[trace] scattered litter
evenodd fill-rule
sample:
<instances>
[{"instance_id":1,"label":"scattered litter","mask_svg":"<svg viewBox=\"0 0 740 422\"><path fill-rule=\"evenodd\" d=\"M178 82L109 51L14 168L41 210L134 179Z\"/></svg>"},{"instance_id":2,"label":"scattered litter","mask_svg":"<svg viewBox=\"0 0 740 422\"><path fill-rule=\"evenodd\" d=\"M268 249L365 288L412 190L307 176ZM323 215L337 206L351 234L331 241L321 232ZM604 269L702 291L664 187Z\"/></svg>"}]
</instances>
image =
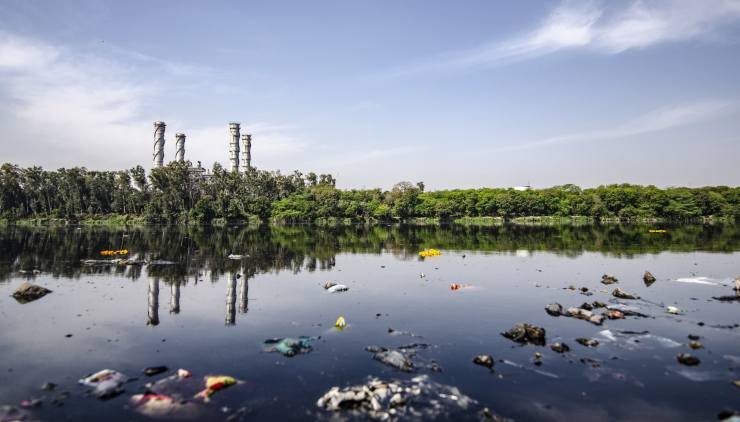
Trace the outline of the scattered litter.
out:
<instances>
[{"instance_id":1,"label":"scattered litter","mask_svg":"<svg viewBox=\"0 0 740 422\"><path fill-rule=\"evenodd\" d=\"M615 309L607 309L607 311L602 315L604 315L609 319L613 320L618 319L624 319L625 317L624 313L622 311Z\"/></svg>"},{"instance_id":2,"label":"scattered litter","mask_svg":"<svg viewBox=\"0 0 740 422\"><path fill-rule=\"evenodd\" d=\"M490 355L479 355L473 358L473 363L477 365L483 366L488 368L492 368L494 365L494 360L492 356Z\"/></svg>"},{"instance_id":3,"label":"scattered litter","mask_svg":"<svg viewBox=\"0 0 740 422\"><path fill-rule=\"evenodd\" d=\"M347 327L347 323L344 317L343 316L339 316L335 323L335 327L341 331L342 330Z\"/></svg>"},{"instance_id":4,"label":"scattered litter","mask_svg":"<svg viewBox=\"0 0 740 422\"><path fill-rule=\"evenodd\" d=\"M457 387L436 383L424 375L407 380L381 381L376 378L369 379L367 383L343 388L334 386L316 402L317 407L327 411L342 412L341 416L334 413L327 417L331 420L357 419L396 420L456 420L468 416L472 407L477 404L475 400L461 393Z\"/></svg>"},{"instance_id":5,"label":"scattered litter","mask_svg":"<svg viewBox=\"0 0 740 422\"><path fill-rule=\"evenodd\" d=\"M165 366L158 366L154 367L148 367L143 370L143 373L147 376L152 376L160 374L165 372L169 369Z\"/></svg>"},{"instance_id":6,"label":"scattered litter","mask_svg":"<svg viewBox=\"0 0 740 422\"><path fill-rule=\"evenodd\" d=\"M555 351L557 353L564 353L570 351L570 347L565 343L557 342L551 345L550 346L551 350Z\"/></svg>"},{"instance_id":7,"label":"scattered litter","mask_svg":"<svg viewBox=\"0 0 740 422\"><path fill-rule=\"evenodd\" d=\"M292 357L298 354L303 354L311 352L313 349L313 343L321 337L314 337L302 336L296 339L294 338L277 338L269 339L264 341L265 351L268 352L277 352L282 354L287 357Z\"/></svg>"},{"instance_id":8,"label":"scattered litter","mask_svg":"<svg viewBox=\"0 0 740 422\"><path fill-rule=\"evenodd\" d=\"M682 353L676 356L678 362L684 365L691 366L695 366L699 364L700 360L696 357L690 354L686 353Z\"/></svg>"},{"instance_id":9,"label":"scattered litter","mask_svg":"<svg viewBox=\"0 0 740 422\"><path fill-rule=\"evenodd\" d=\"M26 282L25 282L20 285L12 295L19 303L23 304L31 302L39 299L52 292L52 291L43 287Z\"/></svg>"},{"instance_id":10,"label":"scattered litter","mask_svg":"<svg viewBox=\"0 0 740 422\"><path fill-rule=\"evenodd\" d=\"M600 344L597 340L589 338L576 338L576 342L586 347L596 347Z\"/></svg>"},{"instance_id":11,"label":"scattered litter","mask_svg":"<svg viewBox=\"0 0 740 422\"><path fill-rule=\"evenodd\" d=\"M130 252L129 251L125 249L121 249L123 250L104 250L100 251L100 254L105 256L122 255L126 255Z\"/></svg>"},{"instance_id":12,"label":"scattered litter","mask_svg":"<svg viewBox=\"0 0 740 422\"><path fill-rule=\"evenodd\" d=\"M639 296L637 296L633 294L628 293L620 288L616 288L612 293L613 296L618 298L625 299L639 299Z\"/></svg>"},{"instance_id":13,"label":"scattered litter","mask_svg":"<svg viewBox=\"0 0 740 422\"><path fill-rule=\"evenodd\" d=\"M136 412L145 416L153 418L184 419L197 419L200 415L202 407L196 403L189 401L175 398L170 396L158 394L137 394L131 397L130 402Z\"/></svg>"},{"instance_id":14,"label":"scattered litter","mask_svg":"<svg viewBox=\"0 0 740 422\"><path fill-rule=\"evenodd\" d=\"M666 308L666 312L672 314L682 314L683 312L680 308L673 306L667 306Z\"/></svg>"},{"instance_id":15,"label":"scattered litter","mask_svg":"<svg viewBox=\"0 0 740 422\"><path fill-rule=\"evenodd\" d=\"M644 284L649 287L649 286L653 284L656 280L655 276L650 272L649 271L645 271L643 278Z\"/></svg>"},{"instance_id":16,"label":"scattered litter","mask_svg":"<svg viewBox=\"0 0 740 422\"><path fill-rule=\"evenodd\" d=\"M618 282L618 279L614 276L605 274L602 276L601 283L606 285L613 284Z\"/></svg>"},{"instance_id":17,"label":"scattered litter","mask_svg":"<svg viewBox=\"0 0 740 422\"><path fill-rule=\"evenodd\" d=\"M94 388L93 393L97 398L104 399L113 397L123 392L122 385L129 380L125 375L117 371L108 369L105 369L81 379L78 382L83 385Z\"/></svg>"},{"instance_id":18,"label":"scattered litter","mask_svg":"<svg viewBox=\"0 0 740 422\"><path fill-rule=\"evenodd\" d=\"M439 256L441 255L441 251L436 249L425 249L427 250L420 251L419 254L420 257L430 257Z\"/></svg>"},{"instance_id":19,"label":"scattered litter","mask_svg":"<svg viewBox=\"0 0 740 422\"><path fill-rule=\"evenodd\" d=\"M450 286L450 290L456 291L459 290L472 287L472 285L468 284L451 283Z\"/></svg>"},{"instance_id":20,"label":"scattered litter","mask_svg":"<svg viewBox=\"0 0 740 422\"><path fill-rule=\"evenodd\" d=\"M246 255L236 254L230 254L226 257L229 259L234 260L240 260L244 258L245 256Z\"/></svg>"},{"instance_id":21,"label":"scattered litter","mask_svg":"<svg viewBox=\"0 0 740 422\"><path fill-rule=\"evenodd\" d=\"M195 398L201 398L206 402L217 392L242 382L232 377L221 375L212 375L204 377L206 388L196 394Z\"/></svg>"},{"instance_id":22,"label":"scattered litter","mask_svg":"<svg viewBox=\"0 0 740 422\"><path fill-rule=\"evenodd\" d=\"M685 283L701 284L706 285L718 285L718 283L707 277L696 277L692 278L679 278L674 281Z\"/></svg>"},{"instance_id":23,"label":"scattered litter","mask_svg":"<svg viewBox=\"0 0 740 422\"><path fill-rule=\"evenodd\" d=\"M14 422L29 421L31 417L30 413L27 411L12 405L0 405L0 422Z\"/></svg>"},{"instance_id":24,"label":"scattered litter","mask_svg":"<svg viewBox=\"0 0 740 422\"><path fill-rule=\"evenodd\" d=\"M508 331L500 333L505 337L510 339L516 342L525 344L529 343L541 346L545 346L545 338L546 332L544 328L525 323L518 323Z\"/></svg>"},{"instance_id":25,"label":"scattered litter","mask_svg":"<svg viewBox=\"0 0 740 422\"><path fill-rule=\"evenodd\" d=\"M147 394L159 395L173 398L180 401L185 401L190 399L202 389L202 385L200 381L193 378L191 373L184 369L179 369L176 374L163 378L155 382L145 384Z\"/></svg>"},{"instance_id":26,"label":"scattered litter","mask_svg":"<svg viewBox=\"0 0 740 422\"><path fill-rule=\"evenodd\" d=\"M650 229L649 232L652 233L665 233L668 231L664 229Z\"/></svg>"}]
</instances>

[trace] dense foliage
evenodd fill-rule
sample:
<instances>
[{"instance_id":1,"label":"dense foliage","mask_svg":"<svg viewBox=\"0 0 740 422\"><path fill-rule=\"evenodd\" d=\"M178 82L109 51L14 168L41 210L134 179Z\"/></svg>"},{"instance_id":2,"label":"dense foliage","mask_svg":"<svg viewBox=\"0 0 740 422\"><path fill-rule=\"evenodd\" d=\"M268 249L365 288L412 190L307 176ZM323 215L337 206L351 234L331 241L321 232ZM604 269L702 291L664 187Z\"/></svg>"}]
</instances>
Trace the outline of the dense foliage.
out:
<instances>
[{"instance_id":1,"label":"dense foliage","mask_svg":"<svg viewBox=\"0 0 740 422\"><path fill-rule=\"evenodd\" d=\"M423 183L400 182L390 190L340 190L335 187L336 181L331 175L302 174L298 172L289 175L252 169L246 174L233 173L216 164L209 176L193 171L189 163L173 162L164 167L153 169L147 177L142 166L122 171L91 171L81 168L46 171L38 167L24 168L6 163L0 167L0 217L10 220L25 218L57 218L75 221L86 216L116 214L142 217L151 222L185 222L208 223L216 219L226 222L254 219L287 222L311 222L321 218L357 221L405 221L411 218L432 218L444 221L464 217L500 217L504 219L532 216L572 217L577 216L627 221L655 218L679 221L713 217L733 220L740 216L740 187L665 188L624 184L585 189L572 185L525 191L500 188L489 188L425 192Z\"/></svg>"}]
</instances>

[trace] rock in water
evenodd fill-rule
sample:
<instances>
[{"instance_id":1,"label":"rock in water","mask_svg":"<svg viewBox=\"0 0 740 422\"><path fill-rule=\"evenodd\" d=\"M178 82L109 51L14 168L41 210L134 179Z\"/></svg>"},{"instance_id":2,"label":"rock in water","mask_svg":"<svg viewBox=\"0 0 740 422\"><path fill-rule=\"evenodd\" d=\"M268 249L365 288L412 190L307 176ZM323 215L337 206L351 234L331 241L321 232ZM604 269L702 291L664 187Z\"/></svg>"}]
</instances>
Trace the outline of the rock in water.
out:
<instances>
[{"instance_id":1,"label":"rock in water","mask_svg":"<svg viewBox=\"0 0 740 422\"><path fill-rule=\"evenodd\" d=\"M157 366L153 367L148 367L143 370L143 373L147 376L152 376L160 374L165 372L169 369L165 366Z\"/></svg>"},{"instance_id":2,"label":"rock in water","mask_svg":"<svg viewBox=\"0 0 740 422\"><path fill-rule=\"evenodd\" d=\"M552 316L558 316L562 315L563 309L562 305L558 303L554 303L546 306L545 309L548 314Z\"/></svg>"},{"instance_id":3,"label":"rock in water","mask_svg":"<svg viewBox=\"0 0 740 422\"><path fill-rule=\"evenodd\" d=\"M655 282L657 280L656 279L653 274L646 270L643 276L643 280L645 284L645 285L649 286Z\"/></svg>"},{"instance_id":4,"label":"rock in water","mask_svg":"<svg viewBox=\"0 0 740 422\"><path fill-rule=\"evenodd\" d=\"M616 288L612 293L613 296L618 298L625 299L639 299L639 296L634 295L627 292L619 288Z\"/></svg>"},{"instance_id":5,"label":"rock in water","mask_svg":"<svg viewBox=\"0 0 740 422\"><path fill-rule=\"evenodd\" d=\"M473 363L482 366L489 368L492 368L494 365L494 360L492 356L488 355L479 355L475 357L474 356Z\"/></svg>"},{"instance_id":6,"label":"rock in water","mask_svg":"<svg viewBox=\"0 0 740 422\"><path fill-rule=\"evenodd\" d=\"M570 349L568 345L567 344L558 342L551 345L550 346L551 349L557 353L564 353L569 351Z\"/></svg>"},{"instance_id":7,"label":"rock in water","mask_svg":"<svg viewBox=\"0 0 740 422\"><path fill-rule=\"evenodd\" d=\"M373 356L373 358L387 365L402 371L407 372L413 372L414 368L413 364L409 358L403 353L396 350L385 350L377 352Z\"/></svg>"},{"instance_id":8,"label":"rock in water","mask_svg":"<svg viewBox=\"0 0 740 422\"><path fill-rule=\"evenodd\" d=\"M504 335L503 336L519 343L529 343L541 346L545 346L545 337L546 333L544 328L525 323L519 323L509 330L500 334Z\"/></svg>"},{"instance_id":9,"label":"rock in water","mask_svg":"<svg viewBox=\"0 0 740 422\"><path fill-rule=\"evenodd\" d=\"M597 347L599 343L597 340L588 338L577 338L576 341L577 342L582 345L588 347Z\"/></svg>"},{"instance_id":10,"label":"rock in water","mask_svg":"<svg viewBox=\"0 0 740 422\"><path fill-rule=\"evenodd\" d=\"M604 284L608 285L609 284L613 284L618 282L618 280L615 276L611 275L604 274L602 277L601 283Z\"/></svg>"},{"instance_id":11,"label":"rock in water","mask_svg":"<svg viewBox=\"0 0 740 422\"><path fill-rule=\"evenodd\" d=\"M23 304L37 300L52 292L52 291L43 287L26 282L23 282L18 288L12 295L18 302Z\"/></svg>"},{"instance_id":12,"label":"rock in water","mask_svg":"<svg viewBox=\"0 0 740 422\"><path fill-rule=\"evenodd\" d=\"M690 354L686 353L682 353L677 356L677 361L682 364L684 365L691 366L695 366L699 364L700 360L696 357Z\"/></svg>"}]
</instances>

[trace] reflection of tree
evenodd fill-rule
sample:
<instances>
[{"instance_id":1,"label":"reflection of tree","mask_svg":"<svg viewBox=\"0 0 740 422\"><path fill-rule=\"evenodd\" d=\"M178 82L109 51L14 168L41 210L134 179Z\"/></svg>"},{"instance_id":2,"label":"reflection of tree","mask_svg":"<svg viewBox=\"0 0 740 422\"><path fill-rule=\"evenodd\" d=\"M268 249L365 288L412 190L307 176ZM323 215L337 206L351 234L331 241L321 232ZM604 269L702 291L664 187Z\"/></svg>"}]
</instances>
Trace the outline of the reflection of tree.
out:
<instances>
[{"instance_id":1,"label":"reflection of tree","mask_svg":"<svg viewBox=\"0 0 740 422\"><path fill-rule=\"evenodd\" d=\"M249 280L245 275L241 280L239 295L239 313L244 314L248 313L248 298Z\"/></svg>"},{"instance_id":2,"label":"reflection of tree","mask_svg":"<svg viewBox=\"0 0 740 422\"><path fill-rule=\"evenodd\" d=\"M588 251L625 256L666 251L693 251L728 252L740 250L740 230L734 225L696 225L667 227L668 232L663 234L648 233L648 226L630 225L536 226L510 225L491 227L445 226L367 226L357 225L323 228L308 226L280 226L253 228L229 228L161 226L129 228L54 228L10 226L0 229L0 282L21 271L37 269L56 277L75 278L91 274L105 274L136 280L143 274L170 284L197 280L199 272L210 272L212 282L229 273L243 273L246 279L260 273L284 270L295 272L303 270L329 269L335 265L336 255L340 253L380 253L386 251L401 259L415 258L418 251L428 247L451 250L492 251L544 250L574 257ZM84 259L101 259L100 251L107 249L129 249L132 259L173 261L173 265L127 265L85 266L80 261ZM229 253L246 255L244 260L227 260Z\"/></svg>"},{"instance_id":3,"label":"reflection of tree","mask_svg":"<svg viewBox=\"0 0 740 422\"><path fill-rule=\"evenodd\" d=\"M170 313L179 314L180 310L180 282L173 282L170 287L171 288L170 305Z\"/></svg>"},{"instance_id":4,"label":"reflection of tree","mask_svg":"<svg viewBox=\"0 0 740 422\"><path fill-rule=\"evenodd\" d=\"M159 325L159 280L155 278L150 279L148 289L148 318L147 325L155 326Z\"/></svg>"},{"instance_id":5,"label":"reflection of tree","mask_svg":"<svg viewBox=\"0 0 740 422\"><path fill-rule=\"evenodd\" d=\"M236 307L235 309L236 299L236 292L237 274L232 272L227 280L226 310L226 314L225 325L235 325Z\"/></svg>"}]
</instances>

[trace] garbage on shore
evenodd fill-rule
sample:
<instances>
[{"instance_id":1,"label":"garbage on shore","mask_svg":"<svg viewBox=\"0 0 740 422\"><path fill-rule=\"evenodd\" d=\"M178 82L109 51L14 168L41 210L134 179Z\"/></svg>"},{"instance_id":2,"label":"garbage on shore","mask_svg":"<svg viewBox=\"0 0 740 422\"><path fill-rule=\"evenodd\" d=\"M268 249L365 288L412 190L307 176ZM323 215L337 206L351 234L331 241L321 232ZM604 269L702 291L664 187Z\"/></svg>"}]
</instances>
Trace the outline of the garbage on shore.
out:
<instances>
[{"instance_id":1,"label":"garbage on shore","mask_svg":"<svg viewBox=\"0 0 740 422\"><path fill-rule=\"evenodd\" d=\"M39 299L52 292L52 291L43 287L33 284L25 282L20 285L12 295L13 298L18 302L22 304L28 303Z\"/></svg>"},{"instance_id":2,"label":"garbage on shore","mask_svg":"<svg viewBox=\"0 0 740 422\"><path fill-rule=\"evenodd\" d=\"M419 256L422 257L430 257L439 256L441 255L441 251L436 249L426 249L424 250L419 252Z\"/></svg>"},{"instance_id":3,"label":"garbage on shore","mask_svg":"<svg viewBox=\"0 0 740 422\"><path fill-rule=\"evenodd\" d=\"M123 392L122 385L128 381L128 378L123 374L117 371L109 369L104 369L79 380L78 382L83 385L93 388L93 394L100 399L104 399L113 397Z\"/></svg>"},{"instance_id":4,"label":"garbage on shore","mask_svg":"<svg viewBox=\"0 0 740 422\"><path fill-rule=\"evenodd\" d=\"M299 354L305 354L311 352L313 349L313 343L321 338L319 337L302 336L298 338L277 338L269 339L264 341L265 351L268 352L277 352L287 357L292 357Z\"/></svg>"},{"instance_id":5,"label":"garbage on shore","mask_svg":"<svg viewBox=\"0 0 740 422\"><path fill-rule=\"evenodd\" d=\"M541 346L545 346L545 340L546 332L544 328L526 323L518 323L508 331L500 333L505 337L518 343L526 344L528 343Z\"/></svg>"},{"instance_id":6,"label":"garbage on shore","mask_svg":"<svg viewBox=\"0 0 740 422\"><path fill-rule=\"evenodd\" d=\"M332 412L328 418L332 420L336 418L388 420L392 419L437 420L454 420L468 415L471 408L477 404L475 400L462 393L457 387L442 384L432 381L425 374L408 380L382 381L376 378L370 378L367 383L341 388L336 385L316 401L317 408Z\"/></svg>"}]
</instances>

